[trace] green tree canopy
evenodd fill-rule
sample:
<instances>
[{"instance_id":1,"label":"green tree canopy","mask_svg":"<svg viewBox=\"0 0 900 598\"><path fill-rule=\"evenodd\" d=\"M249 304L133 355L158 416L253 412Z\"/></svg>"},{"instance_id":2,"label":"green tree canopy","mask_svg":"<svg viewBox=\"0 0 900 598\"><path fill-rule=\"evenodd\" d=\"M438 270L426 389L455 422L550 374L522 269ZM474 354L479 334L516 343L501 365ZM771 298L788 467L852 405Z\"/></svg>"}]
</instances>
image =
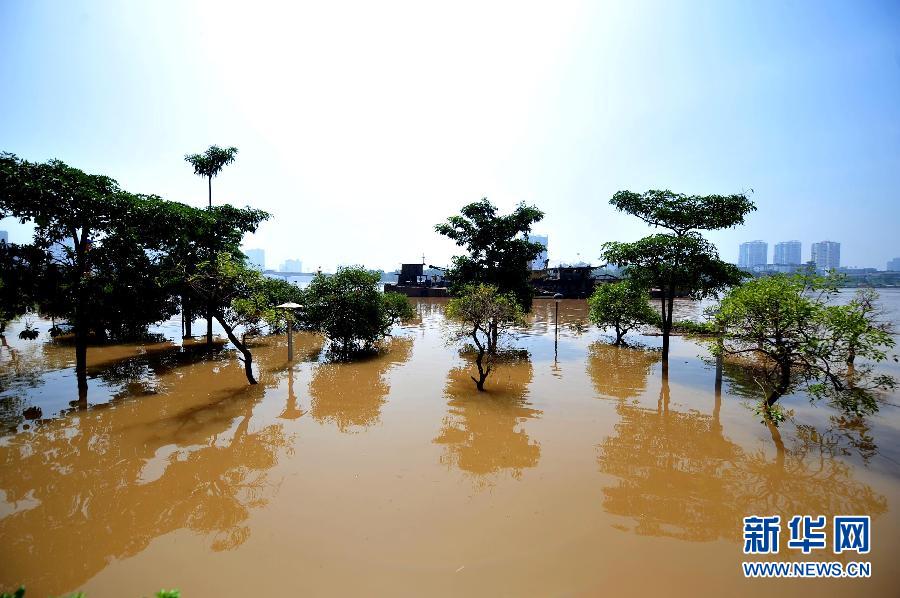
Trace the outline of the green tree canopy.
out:
<instances>
[{"instance_id":1,"label":"green tree canopy","mask_svg":"<svg viewBox=\"0 0 900 598\"><path fill-rule=\"evenodd\" d=\"M716 248L706 241L698 231L728 228L742 224L746 215L757 208L744 194L699 196L680 194L667 190L651 190L641 194L629 191L618 191L609 202L619 210L635 216L652 226L669 229L672 234L654 234L634 243L608 243L604 245L604 256L609 262L625 268L626 274L647 286L659 290L661 303L661 320L663 339L663 364L667 365L675 294L682 293L697 298L709 295L739 282L742 276L737 268L720 260Z\"/></svg>"},{"instance_id":2,"label":"green tree canopy","mask_svg":"<svg viewBox=\"0 0 900 598\"><path fill-rule=\"evenodd\" d=\"M530 242L527 237L533 224L541 220L545 214L536 207L520 203L512 213L498 216L498 209L485 198L481 200L464 206L458 215L449 217L446 222L434 226L437 232L451 239L468 251L468 255L454 257L452 267L448 274L452 282L451 292L456 295L461 294L467 285L482 283L495 286L502 293L511 293L526 312L530 310L533 296L533 289L530 283L530 273L529 262L537 257L543 250L542 244Z\"/></svg>"},{"instance_id":3,"label":"green tree canopy","mask_svg":"<svg viewBox=\"0 0 900 598\"><path fill-rule=\"evenodd\" d=\"M598 285L588 300L589 310L589 316L592 322L601 328L613 328L615 332L615 345L622 345L626 333L639 326L659 323L659 314L649 305L650 297L646 289L633 280L625 280L615 283Z\"/></svg>"},{"instance_id":4,"label":"green tree canopy","mask_svg":"<svg viewBox=\"0 0 900 598\"><path fill-rule=\"evenodd\" d=\"M392 293L382 293L379 289L380 275L369 272L359 267L342 267L333 275L318 274L304 291L302 304L301 321L306 327L322 333L330 343L333 354L340 359L348 359L358 353L372 351L378 342L384 338L396 322L410 317L414 314L407 298L403 295Z\"/></svg>"},{"instance_id":5,"label":"green tree canopy","mask_svg":"<svg viewBox=\"0 0 900 598\"><path fill-rule=\"evenodd\" d=\"M744 194L699 196L680 194L667 190L650 190L641 194L629 191L618 191L609 202L619 210L635 216L655 227L667 228L679 235L683 235L693 230L714 230L733 227L744 223L745 215L757 208Z\"/></svg>"},{"instance_id":6,"label":"green tree canopy","mask_svg":"<svg viewBox=\"0 0 900 598\"><path fill-rule=\"evenodd\" d=\"M781 417L780 411L774 409L776 400L800 387L804 387L815 397L826 397L845 411L858 415L875 412L878 408L874 391L894 387L894 380L887 376L874 376L870 367L848 369L846 346L848 342L856 342L858 355L877 362L887 358L884 349L894 346L890 335L875 334L863 340L855 336L858 326L847 322L856 319L857 306L827 305L834 288L825 278L799 275L791 276L780 275L753 279L731 290L721 303L716 313L716 321L725 336L720 350L729 356L746 358L752 374L765 392L763 414L777 422Z\"/></svg>"},{"instance_id":7,"label":"green tree canopy","mask_svg":"<svg viewBox=\"0 0 900 598\"><path fill-rule=\"evenodd\" d=\"M663 361L667 360L675 296L680 294L699 299L713 295L739 282L744 275L737 267L720 260L716 247L694 232L681 235L658 233L631 243L610 242L603 245L603 256L609 262L622 266L627 277L643 288L659 289L661 312L660 322L663 335Z\"/></svg>"},{"instance_id":8,"label":"green tree canopy","mask_svg":"<svg viewBox=\"0 0 900 598\"><path fill-rule=\"evenodd\" d=\"M127 193L110 177L89 174L56 160L34 164L6 152L0 155L0 214L35 224L33 243L16 251L28 257L28 271L37 278L29 285L33 296L28 300L44 314L66 318L75 336L76 368L80 399L87 401L86 355L89 336L125 338L141 334L149 324L169 318L178 308L177 297L189 295L188 276L195 273L197 264L210 260L222 250L241 256L239 246L243 233L252 231L268 215L261 211L223 206L203 211L154 196ZM4 273L4 287L12 283L12 277Z\"/></svg>"},{"instance_id":9,"label":"green tree canopy","mask_svg":"<svg viewBox=\"0 0 900 598\"><path fill-rule=\"evenodd\" d=\"M479 391L484 391L484 382L493 369L497 353L497 337L510 327L524 325L524 313L513 293L503 293L495 286L480 283L465 286L459 296L451 299L446 308L446 316L458 324L454 341L471 340L474 346L476 355L475 361L479 377L471 377Z\"/></svg>"},{"instance_id":10,"label":"green tree canopy","mask_svg":"<svg viewBox=\"0 0 900 598\"><path fill-rule=\"evenodd\" d=\"M221 148L212 144L203 154L189 154L185 156L185 160L193 166L195 175L206 177L208 180L209 194L209 207L212 207L211 194L211 180L220 173L223 168L234 161L238 152L236 147Z\"/></svg>"}]
</instances>

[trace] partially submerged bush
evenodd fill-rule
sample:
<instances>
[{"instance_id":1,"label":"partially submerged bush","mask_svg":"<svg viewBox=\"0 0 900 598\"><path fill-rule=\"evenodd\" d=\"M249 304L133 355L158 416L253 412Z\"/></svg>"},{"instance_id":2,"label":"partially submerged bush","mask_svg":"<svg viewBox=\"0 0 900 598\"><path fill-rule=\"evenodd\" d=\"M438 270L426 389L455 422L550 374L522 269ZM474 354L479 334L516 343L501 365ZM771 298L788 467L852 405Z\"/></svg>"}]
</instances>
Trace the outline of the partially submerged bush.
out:
<instances>
[{"instance_id":1,"label":"partially submerged bush","mask_svg":"<svg viewBox=\"0 0 900 598\"><path fill-rule=\"evenodd\" d=\"M641 325L661 325L661 319L659 315L650 305L650 296L646 288L628 280L615 283L598 285L588 300L589 308L589 316L592 322L601 328L612 328L615 333L615 345L624 345L624 337L627 332Z\"/></svg>"},{"instance_id":2,"label":"partially submerged bush","mask_svg":"<svg viewBox=\"0 0 900 598\"><path fill-rule=\"evenodd\" d=\"M510 293L501 293L495 286L484 284L464 286L461 295L450 300L446 310L447 317L459 325L452 339L458 342L471 340L474 347L475 361L479 378L471 377L479 391L484 391L484 382L490 373L499 354L498 345L500 335L510 327L524 324L524 314L514 295Z\"/></svg>"},{"instance_id":3,"label":"partially submerged bush","mask_svg":"<svg viewBox=\"0 0 900 598\"><path fill-rule=\"evenodd\" d=\"M766 394L759 412L776 424L779 418L773 408L778 398L802 386L815 399L826 398L843 411L856 415L870 414L878 410L876 391L893 388L896 382L889 376L874 374L871 364L887 359L886 350L895 345L888 330L872 317L877 311L862 306L863 299L870 304L878 297L867 293L844 307L827 303L836 290L830 280L819 277L777 275L751 280L734 289L725 297L716 313L716 324L723 332L723 342L713 351L737 357L753 357L757 363L752 373ZM855 365L856 356L867 360L867 364Z\"/></svg>"},{"instance_id":4,"label":"partially submerged bush","mask_svg":"<svg viewBox=\"0 0 900 598\"><path fill-rule=\"evenodd\" d=\"M303 327L320 332L330 343L332 352L341 359L347 359L358 353L372 351L377 343L387 335L394 324L412 317L413 311L406 296L396 293L384 293L379 290L380 275L358 267L341 267L335 275L317 275L304 292L302 301L304 308L300 316Z\"/></svg>"}]
</instances>

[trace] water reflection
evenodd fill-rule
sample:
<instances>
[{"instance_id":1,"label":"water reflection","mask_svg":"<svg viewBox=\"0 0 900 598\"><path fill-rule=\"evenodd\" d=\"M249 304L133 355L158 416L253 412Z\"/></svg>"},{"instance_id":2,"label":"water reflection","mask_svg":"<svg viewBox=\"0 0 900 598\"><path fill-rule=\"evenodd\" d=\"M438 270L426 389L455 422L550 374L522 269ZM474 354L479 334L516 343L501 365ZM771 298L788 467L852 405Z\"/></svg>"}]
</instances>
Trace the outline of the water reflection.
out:
<instances>
[{"instance_id":1,"label":"water reflection","mask_svg":"<svg viewBox=\"0 0 900 598\"><path fill-rule=\"evenodd\" d=\"M599 471L619 478L617 483L604 489L604 508L610 513L627 517L634 521L633 531L642 535L665 536L686 540L701 541L736 537L743 517L752 513L779 514L785 520L798 513L835 514L864 513L876 516L887 511L886 499L867 485L855 480L850 465L832 457L821 443L798 437L792 446L786 446L776 428L770 429L775 452L774 459L763 449L750 453L724 437L718 418L720 407L718 400L711 416L696 411L680 412L671 410L668 381L664 376L657 410L621 402L615 407L620 420L615 426L616 434L604 440L598 447Z\"/></svg>"},{"instance_id":2,"label":"water reflection","mask_svg":"<svg viewBox=\"0 0 900 598\"><path fill-rule=\"evenodd\" d=\"M524 469L537 466L540 456L540 445L530 439L522 425L530 419L540 417L541 411L531 408L527 398L527 390L534 374L530 359L520 358L498 365L488 380L485 392L478 392L470 376L471 366L454 368L449 372L445 393L448 400L448 412L443 421L440 433L434 442L445 447L441 462L480 477L505 472L518 479ZM486 478L481 483L489 483Z\"/></svg>"},{"instance_id":3,"label":"water reflection","mask_svg":"<svg viewBox=\"0 0 900 598\"><path fill-rule=\"evenodd\" d=\"M642 395L646 389L647 379L652 367L661 357L659 352L630 347L617 347L607 342L596 341L588 347L587 370L597 393L603 396L620 399L628 399Z\"/></svg>"},{"instance_id":4,"label":"water reflection","mask_svg":"<svg viewBox=\"0 0 900 598\"><path fill-rule=\"evenodd\" d=\"M407 361L410 357L413 344L412 338L392 337L385 343L384 350L371 358L345 363L321 363L316 367L309 385L311 398L310 415L321 424L334 423L341 432L352 433L373 425L380 420L381 409L390 390L387 374L394 367Z\"/></svg>"},{"instance_id":5,"label":"water reflection","mask_svg":"<svg viewBox=\"0 0 900 598\"><path fill-rule=\"evenodd\" d=\"M75 395L71 372L70 351L54 342L29 344L22 347L4 347L0 353L0 418L4 431L15 432L28 417L30 412L38 410L47 418L71 412L79 406L77 400L66 400ZM221 362L232 358L233 352L225 351L220 343L210 348L202 344L180 346L165 342L143 345L114 345L92 348L89 353L88 376L93 381L90 396L91 403L95 405L124 398L155 394L161 390L158 384L161 377L177 370L203 361ZM35 400L40 400L40 405L31 405Z\"/></svg>"},{"instance_id":6,"label":"water reflection","mask_svg":"<svg viewBox=\"0 0 900 598\"><path fill-rule=\"evenodd\" d=\"M211 550L227 550L244 543L251 531L245 523L251 509L265 505L275 487L266 474L290 442L280 425L270 424L256 430L250 429L254 407L279 378L269 375L268 383L255 386L206 385L208 400L186 408L173 398L163 397L129 401L101 409L93 409L43 427L39 432L19 434L8 438L0 448L0 483L6 500L0 507L7 515L0 522L0 535L4 540L4 569L43 591L55 594L77 588L112 561L141 553L155 537L183 528L209 536ZM234 361L223 364L228 380L241 380L241 365Z\"/></svg>"}]
</instances>

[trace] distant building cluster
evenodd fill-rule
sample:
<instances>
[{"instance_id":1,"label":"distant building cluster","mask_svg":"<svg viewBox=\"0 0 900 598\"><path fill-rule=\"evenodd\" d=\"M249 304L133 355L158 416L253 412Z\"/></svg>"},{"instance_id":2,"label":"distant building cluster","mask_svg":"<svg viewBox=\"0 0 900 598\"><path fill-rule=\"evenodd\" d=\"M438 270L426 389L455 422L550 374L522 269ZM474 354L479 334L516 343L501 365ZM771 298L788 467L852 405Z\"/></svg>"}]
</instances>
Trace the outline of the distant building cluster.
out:
<instances>
[{"instance_id":1,"label":"distant building cluster","mask_svg":"<svg viewBox=\"0 0 900 598\"><path fill-rule=\"evenodd\" d=\"M900 257L891 259L887 263L887 271L900 272Z\"/></svg>"},{"instance_id":2,"label":"distant building cluster","mask_svg":"<svg viewBox=\"0 0 900 598\"><path fill-rule=\"evenodd\" d=\"M530 269L533 271L547 269L549 260L548 255L548 235L528 235L529 242L543 244L544 249L531 263Z\"/></svg>"},{"instance_id":3,"label":"distant building cluster","mask_svg":"<svg viewBox=\"0 0 900 598\"><path fill-rule=\"evenodd\" d=\"M265 270L265 253L263 249L246 249L244 252L247 257L250 264L260 270Z\"/></svg>"},{"instance_id":4,"label":"distant building cluster","mask_svg":"<svg viewBox=\"0 0 900 598\"><path fill-rule=\"evenodd\" d=\"M738 266L744 269L755 272L793 272L800 268L804 263L802 259L802 243L797 240L784 241L775 243L772 262L768 261L768 244L760 239L740 244ZM817 271L824 272L840 269L840 255L841 243L826 240L812 244L809 265L813 266Z\"/></svg>"},{"instance_id":5,"label":"distant building cluster","mask_svg":"<svg viewBox=\"0 0 900 598\"><path fill-rule=\"evenodd\" d=\"M302 261L298 259L288 259L283 262L280 271L283 272L302 272Z\"/></svg>"}]
</instances>

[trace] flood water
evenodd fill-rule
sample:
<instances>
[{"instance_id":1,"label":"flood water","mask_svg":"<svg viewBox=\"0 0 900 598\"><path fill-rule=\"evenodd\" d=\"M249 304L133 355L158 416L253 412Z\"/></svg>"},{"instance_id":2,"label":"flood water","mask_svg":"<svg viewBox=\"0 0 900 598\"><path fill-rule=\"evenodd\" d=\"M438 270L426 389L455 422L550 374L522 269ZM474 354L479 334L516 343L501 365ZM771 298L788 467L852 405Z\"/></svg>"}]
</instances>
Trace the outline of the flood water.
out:
<instances>
[{"instance_id":1,"label":"flood water","mask_svg":"<svg viewBox=\"0 0 900 598\"><path fill-rule=\"evenodd\" d=\"M896 596L900 578L900 412L898 395L889 396L879 415L858 421L800 395L781 399L794 416L775 433L759 422L751 407L755 389L736 368L726 367L721 385L701 343L674 338L668 379L662 379L657 336L629 335L636 347L616 349L602 332L588 325L584 301L560 302L558 343L554 341L554 302L538 299L529 327L510 340L528 355L501 365L487 380L488 393L476 393L469 363L447 342L442 300L416 300L417 319L397 329L379 356L351 364L327 363L319 336L295 334L295 363L287 363L285 337L262 338L253 349L261 384L249 387L234 352L172 343L89 348L91 408L80 412L68 404L76 395L71 346L18 340L13 324L0 354L0 591L25 583L30 597L85 590L90 598L151 595L159 587L180 587L183 596L382 595L644 595L789 595ZM818 551L809 556L783 548L776 560L870 560L873 577L860 580L744 580L740 566L743 556L742 517L779 514L784 522L796 515L872 515L872 552L863 558ZM884 291L886 303L900 308L900 291ZM175 320L160 331L178 338ZM682 313L697 312L697 305L682 303Z\"/></svg>"}]
</instances>

